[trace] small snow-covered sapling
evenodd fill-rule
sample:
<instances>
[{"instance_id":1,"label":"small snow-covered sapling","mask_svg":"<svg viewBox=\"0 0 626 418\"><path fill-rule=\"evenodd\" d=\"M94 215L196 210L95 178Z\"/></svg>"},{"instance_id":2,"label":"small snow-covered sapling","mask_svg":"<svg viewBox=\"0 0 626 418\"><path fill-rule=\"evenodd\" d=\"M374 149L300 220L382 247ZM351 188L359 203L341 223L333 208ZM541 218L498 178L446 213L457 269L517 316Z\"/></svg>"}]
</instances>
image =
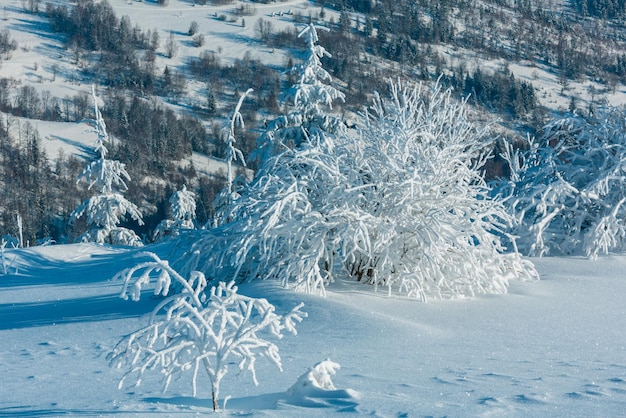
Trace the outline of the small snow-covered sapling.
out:
<instances>
[{"instance_id":1,"label":"small snow-covered sapling","mask_svg":"<svg viewBox=\"0 0 626 418\"><path fill-rule=\"evenodd\" d=\"M265 299L248 297L237 293L238 289L234 282L226 283L222 282L211 288L207 295L204 291L208 283L201 272L193 272L187 280L153 253L144 253L153 260L141 263L118 274L124 281L122 297L126 298L130 294L133 300L139 300L142 288L150 282L152 276L156 276L155 293L166 296L155 308L147 326L124 337L108 356L112 365L118 367L126 366L128 370L120 382L120 389L127 378L135 378L135 386L140 385L143 374L148 370L158 370L162 373L165 391L173 378L177 379L190 372L193 396L196 396L200 371L204 371L210 380L213 409L218 410L220 383L228 371L228 365L233 356L238 359L238 369L250 372L254 383L258 385L255 368L257 357L262 356L268 359L282 371L281 359L277 345L259 334L262 330L281 340L284 330L296 335L296 324L308 315L301 310L303 304L298 305L285 315L278 315L273 305ZM180 283L183 289L181 293L167 296L172 279Z\"/></svg>"}]
</instances>

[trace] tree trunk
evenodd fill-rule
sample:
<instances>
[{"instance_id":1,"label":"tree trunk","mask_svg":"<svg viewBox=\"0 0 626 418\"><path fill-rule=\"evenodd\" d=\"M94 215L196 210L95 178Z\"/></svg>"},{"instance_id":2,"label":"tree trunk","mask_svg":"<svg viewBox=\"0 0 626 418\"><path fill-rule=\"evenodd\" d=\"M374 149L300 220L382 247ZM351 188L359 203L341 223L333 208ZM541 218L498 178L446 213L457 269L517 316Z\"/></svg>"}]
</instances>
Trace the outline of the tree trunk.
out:
<instances>
[{"instance_id":1,"label":"tree trunk","mask_svg":"<svg viewBox=\"0 0 626 418\"><path fill-rule=\"evenodd\" d=\"M214 387L212 389L212 393L213 409L214 411L218 411L219 410L218 399L218 395Z\"/></svg>"}]
</instances>

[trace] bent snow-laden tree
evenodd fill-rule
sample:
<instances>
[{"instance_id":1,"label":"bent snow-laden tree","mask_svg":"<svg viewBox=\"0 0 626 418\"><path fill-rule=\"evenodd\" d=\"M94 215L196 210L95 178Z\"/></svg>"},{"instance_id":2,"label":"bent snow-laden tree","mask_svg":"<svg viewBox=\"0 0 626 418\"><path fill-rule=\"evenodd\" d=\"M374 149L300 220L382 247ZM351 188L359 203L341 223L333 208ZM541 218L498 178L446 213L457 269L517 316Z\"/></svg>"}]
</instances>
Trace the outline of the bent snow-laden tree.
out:
<instances>
[{"instance_id":1,"label":"bent snow-laden tree","mask_svg":"<svg viewBox=\"0 0 626 418\"><path fill-rule=\"evenodd\" d=\"M325 287L337 279L349 278L421 299L454 297L505 292L510 278L529 279L536 277L534 267L514 251L507 253L499 237L511 220L501 203L491 199L480 169L491 146L486 131L477 129L467 118L465 104L456 102L438 86L429 92L399 85L391 85L392 97L388 100L376 99L371 109L363 115L359 132L339 131L331 148L324 142L307 142L267 159L248 188L234 204L234 221L209 232L193 245L185 259L187 271L198 269L220 280L227 278L239 281L274 278L303 291L324 293Z\"/></svg>"},{"instance_id":2,"label":"bent snow-laden tree","mask_svg":"<svg viewBox=\"0 0 626 418\"><path fill-rule=\"evenodd\" d=\"M215 198L214 207L216 212L213 222L215 227L229 220L229 215L227 212L230 208L233 202L239 198L239 191L233 189L233 169L232 165L239 160L245 168L246 164L243 154L239 149L235 147L236 141L235 133L236 129L245 127L243 117L240 111L242 105L245 98L254 91L249 88L239 99L232 116L228 127L223 129L221 134L226 144L227 180L227 187Z\"/></svg>"},{"instance_id":3,"label":"bent snow-laden tree","mask_svg":"<svg viewBox=\"0 0 626 418\"><path fill-rule=\"evenodd\" d=\"M95 120L93 120L94 128L93 132L97 134L95 150L98 158L87 165L77 180L84 180L89 183L88 189L96 188L99 193L86 200L74 210L69 221L74 222L85 215L88 230L80 237L80 241L87 242L108 243L114 245L142 246L141 239L131 230L118 225L128 217L143 225L142 215L136 205L127 200L122 193L128 189L125 182L131 180L124 164L116 160L110 160L106 158L107 150L105 143L109 140L104 121L98 107L94 86L92 88L92 94L94 105Z\"/></svg>"},{"instance_id":4,"label":"bent snow-laden tree","mask_svg":"<svg viewBox=\"0 0 626 418\"><path fill-rule=\"evenodd\" d=\"M615 108L595 110L593 115L585 116L571 115L554 120L544 127L544 135L538 140L530 140L526 151L508 145L503 155L508 162L511 170L510 181L501 181L496 191L503 197L510 212L518 221L510 232L518 237L519 251L532 256L541 256L553 254L582 254L595 259L599 253L623 250L626 242L626 111Z\"/></svg>"},{"instance_id":5,"label":"bent snow-laden tree","mask_svg":"<svg viewBox=\"0 0 626 418\"><path fill-rule=\"evenodd\" d=\"M303 304L297 306L284 316L278 315L274 306L265 299L252 298L237 293L238 289L233 282L227 284L222 282L211 288L207 296L204 291L207 284L203 274L195 271L186 280L154 253L146 253L152 260L122 271L117 275L125 281L121 297L139 300L142 289L150 282L152 276L156 277L155 294L165 296L154 310L147 326L123 338L108 356L112 366L128 368L118 387L123 387L126 379L133 379L138 387L145 372L155 370L162 374L165 392L173 379L190 376L194 397L198 391L198 380L201 374L206 374L209 379L214 410L218 409L221 383L234 359L238 360L238 370L250 372L254 383L258 385L255 370L257 357L267 358L282 371L281 360L278 347L261 333L280 339L285 331L296 334L296 323L306 317L306 313L301 311ZM167 296L172 279L182 288L182 292Z\"/></svg>"}]
</instances>

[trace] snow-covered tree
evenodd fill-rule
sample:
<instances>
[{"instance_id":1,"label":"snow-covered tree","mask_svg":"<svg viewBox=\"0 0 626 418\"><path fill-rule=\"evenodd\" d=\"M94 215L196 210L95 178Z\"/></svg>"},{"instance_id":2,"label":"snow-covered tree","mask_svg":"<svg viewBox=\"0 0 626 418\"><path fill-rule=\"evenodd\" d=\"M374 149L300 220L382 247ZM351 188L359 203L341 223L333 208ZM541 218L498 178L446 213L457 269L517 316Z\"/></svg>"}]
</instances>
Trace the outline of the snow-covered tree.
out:
<instances>
[{"instance_id":1,"label":"snow-covered tree","mask_svg":"<svg viewBox=\"0 0 626 418\"><path fill-rule=\"evenodd\" d=\"M184 184L181 190L177 191L172 194L169 200L170 204L171 218L162 220L155 230L154 235L155 240L161 239L167 236L175 237L179 235L182 230L195 229L196 207L195 193L188 190Z\"/></svg>"},{"instance_id":2,"label":"snow-covered tree","mask_svg":"<svg viewBox=\"0 0 626 418\"><path fill-rule=\"evenodd\" d=\"M326 286L337 279L349 277L362 282L422 299L467 296L485 293L504 293L511 278L530 279L536 276L535 268L513 251L506 253L500 235L512 220L501 203L491 199L480 169L491 146L487 131L476 127L467 118L465 104L456 102L438 86L428 93L417 87L391 85L391 100L376 99L371 109L362 116L362 129L358 133L343 131L335 135L333 148L322 142L308 142L267 159L257 172L256 177L234 205L232 222L208 233L193 244L185 259L187 271L199 269L220 280L231 278L241 281L274 278L303 291L323 293Z\"/></svg>"},{"instance_id":3,"label":"snow-covered tree","mask_svg":"<svg viewBox=\"0 0 626 418\"><path fill-rule=\"evenodd\" d=\"M593 115L585 116L569 115L552 121L544 127L544 134L537 140L529 139L525 150L507 145L502 156L508 161L511 173L510 181L501 181L496 191L505 199L505 204L518 221L510 232L519 237L517 241L521 252L535 257L553 254L583 254L594 259L598 254L626 248L626 206L626 112L621 108L596 109Z\"/></svg>"},{"instance_id":4,"label":"snow-covered tree","mask_svg":"<svg viewBox=\"0 0 626 418\"><path fill-rule=\"evenodd\" d=\"M364 127L359 141L345 140L348 158L353 158L352 187L360 188L358 207L373 218L367 222L369 243L354 239L353 248L343 262L350 274L373 284L393 287L423 300L429 297L442 298L506 292L509 279L532 279L538 276L532 264L523 260L513 248L508 249L502 244L499 233L512 222L502 204L489 198L489 189L484 179L482 169L492 147L492 139L487 128L479 128L469 120L465 103L456 101L437 84L428 92L415 87L391 84L391 99L384 100L377 96L373 105L364 117Z\"/></svg>"},{"instance_id":5,"label":"snow-covered tree","mask_svg":"<svg viewBox=\"0 0 626 418\"><path fill-rule=\"evenodd\" d=\"M286 115L280 117L269 123L267 130L261 139L260 149L261 161L272 155L282 152L286 149L293 148L306 141L317 142L323 142L331 139L327 133L333 134L343 129L343 124L341 120L329 113L335 100L344 101L345 95L340 91L332 86L332 76L323 68L320 58L332 55L322 46L318 44L318 36L316 27L311 23L302 29L298 36L303 39L307 47L303 62L291 69L297 76L298 81L288 91L286 100L292 107L292 111Z\"/></svg>"},{"instance_id":6,"label":"snow-covered tree","mask_svg":"<svg viewBox=\"0 0 626 418\"><path fill-rule=\"evenodd\" d=\"M245 128L243 117L240 111L243 102L246 97L253 92L253 89L248 89L239 99L232 116L229 127L223 131L223 136L227 146L226 154L227 168L227 182L228 194L232 193L233 174L232 173L232 164L238 160L245 166L246 164L245 160L241 151L235 147L236 141L235 132L236 128Z\"/></svg>"},{"instance_id":7,"label":"snow-covered tree","mask_svg":"<svg viewBox=\"0 0 626 418\"><path fill-rule=\"evenodd\" d=\"M265 357L282 371L281 359L277 345L266 339L261 333L266 332L274 338L281 339L284 331L296 334L296 323L306 317L301 303L284 316L276 314L274 306L265 299L248 297L237 293L238 289L232 281L228 284L221 282L206 295L204 291L207 284L203 274L195 271L186 280L154 253L146 253L152 260L122 271L117 275L125 280L121 297L126 298L130 295L133 300L138 300L142 290L151 281L150 276L156 276L155 293L165 297L154 310L147 326L123 338L108 356L112 365L118 367L125 366L128 370L120 382L120 389L128 378L135 380L135 385L139 385L145 372L149 370L157 370L162 373L165 391L173 379L189 374L191 378L193 396L197 395L199 373L204 372L209 378L214 411L218 409L221 381L228 372L233 358L238 359L237 367L242 371L250 372L254 383L258 385L255 369L257 357ZM168 290L173 279L184 289L181 293L168 296Z\"/></svg>"},{"instance_id":8,"label":"snow-covered tree","mask_svg":"<svg viewBox=\"0 0 626 418\"><path fill-rule=\"evenodd\" d=\"M243 102L246 97L253 92L253 89L248 89L239 99L232 116L228 127L222 130L222 136L226 144L227 180L227 187L216 198L214 204L216 211L214 222L215 226L227 222L230 216L226 213L230 208L232 202L238 199L239 195L238 191L233 190L233 180L232 165L238 161L242 163L245 168L246 162L242 152L235 146L236 142L235 132L236 128L245 128L243 117L240 111Z\"/></svg>"},{"instance_id":9,"label":"snow-covered tree","mask_svg":"<svg viewBox=\"0 0 626 418\"><path fill-rule=\"evenodd\" d=\"M131 230L118 225L128 217L143 225L142 215L136 205L127 200L122 194L128 189L126 183L130 178L124 164L116 160L110 160L106 158L107 152L106 143L109 139L106 126L98 107L95 87L92 86L95 119L93 120L94 128L91 132L96 133L95 153L99 157L87 165L79 177L78 181L84 180L89 183L88 190L95 188L98 193L86 200L75 209L71 215L70 223L84 216L87 225L90 229L81 236L80 241L87 242L109 243L115 245L142 246L141 239Z\"/></svg>"}]
</instances>

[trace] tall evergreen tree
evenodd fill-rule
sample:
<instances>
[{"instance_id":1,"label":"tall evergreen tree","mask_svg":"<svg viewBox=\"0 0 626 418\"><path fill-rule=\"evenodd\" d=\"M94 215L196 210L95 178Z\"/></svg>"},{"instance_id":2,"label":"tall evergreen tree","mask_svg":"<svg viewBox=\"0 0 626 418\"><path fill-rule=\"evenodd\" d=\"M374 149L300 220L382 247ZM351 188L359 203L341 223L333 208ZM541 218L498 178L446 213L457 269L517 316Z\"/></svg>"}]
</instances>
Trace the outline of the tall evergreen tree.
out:
<instances>
[{"instance_id":1,"label":"tall evergreen tree","mask_svg":"<svg viewBox=\"0 0 626 418\"><path fill-rule=\"evenodd\" d=\"M307 49L302 63L293 67L292 72L296 74L297 80L287 93L287 102L291 105L293 110L286 115L280 117L270 123L267 130L261 139L261 143L259 147L261 154L260 161L270 156L298 146L304 142L323 142L331 140L328 134L333 134L342 129L343 124L340 119L330 114L334 100L344 101L346 96L332 85L332 76L322 67L321 58L332 56L323 46L318 44L319 40L316 27L311 23L300 32L298 37L303 39Z\"/></svg>"},{"instance_id":2,"label":"tall evergreen tree","mask_svg":"<svg viewBox=\"0 0 626 418\"><path fill-rule=\"evenodd\" d=\"M131 230L118 225L128 217L136 221L139 225L143 225L142 215L136 205L127 200L122 194L128 189L126 183L130 178L124 164L116 160L110 160L106 158L107 152L106 143L109 139L106 126L98 107L95 87L92 86L92 96L94 104L94 128L92 132L97 134L95 149L98 158L87 165L77 180L83 180L89 183L88 190L95 188L98 193L86 200L74 210L71 216L71 223L85 215L87 225L90 229L80 237L80 241L87 242L107 243L115 245L142 246L141 239Z\"/></svg>"}]
</instances>

